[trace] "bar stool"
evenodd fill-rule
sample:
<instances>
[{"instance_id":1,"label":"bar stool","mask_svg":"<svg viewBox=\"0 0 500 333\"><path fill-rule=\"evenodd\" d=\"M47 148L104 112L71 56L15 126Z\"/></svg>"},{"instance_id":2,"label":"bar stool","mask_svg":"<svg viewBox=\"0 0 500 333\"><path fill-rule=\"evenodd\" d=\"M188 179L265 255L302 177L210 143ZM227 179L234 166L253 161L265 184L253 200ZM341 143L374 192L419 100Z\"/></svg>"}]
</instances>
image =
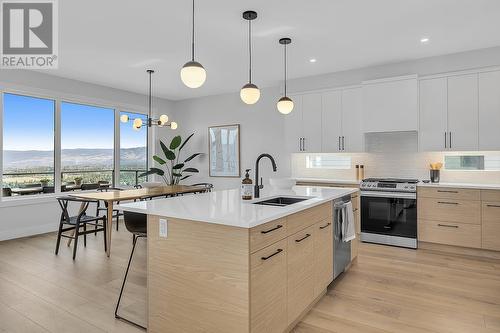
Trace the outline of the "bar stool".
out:
<instances>
[{"instance_id":1,"label":"bar stool","mask_svg":"<svg viewBox=\"0 0 500 333\"><path fill-rule=\"evenodd\" d=\"M127 230L132 233L133 237L133 245L132 249L123 281L120 292L117 304L115 310L115 318L119 319L146 330L146 327L120 316L118 313L120 303L132 260L138 238L147 238L147 215L139 213L124 211L124 223Z\"/></svg>"}]
</instances>

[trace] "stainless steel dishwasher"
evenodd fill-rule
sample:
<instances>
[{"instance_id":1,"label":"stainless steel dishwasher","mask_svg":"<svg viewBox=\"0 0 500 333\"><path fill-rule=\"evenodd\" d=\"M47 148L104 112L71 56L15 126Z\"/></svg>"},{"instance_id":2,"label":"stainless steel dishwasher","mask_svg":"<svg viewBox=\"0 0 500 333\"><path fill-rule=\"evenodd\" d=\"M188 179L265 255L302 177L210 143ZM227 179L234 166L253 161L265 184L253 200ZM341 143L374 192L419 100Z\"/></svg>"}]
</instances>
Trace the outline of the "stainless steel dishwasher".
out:
<instances>
[{"instance_id":1,"label":"stainless steel dishwasher","mask_svg":"<svg viewBox=\"0 0 500 333\"><path fill-rule=\"evenodd\" d=\"M334 279L338 277L342 273L349 264L351 259L351 241L345 242L343 240L343 222L344 224L342 211L346 209L347 203L351 202L351 197L352 196L348 195L334 201L333 206L333 218L334 260L333 264L334 270ZM345 217L348 214L344 214Z\"/></svg>"}]
</instances>

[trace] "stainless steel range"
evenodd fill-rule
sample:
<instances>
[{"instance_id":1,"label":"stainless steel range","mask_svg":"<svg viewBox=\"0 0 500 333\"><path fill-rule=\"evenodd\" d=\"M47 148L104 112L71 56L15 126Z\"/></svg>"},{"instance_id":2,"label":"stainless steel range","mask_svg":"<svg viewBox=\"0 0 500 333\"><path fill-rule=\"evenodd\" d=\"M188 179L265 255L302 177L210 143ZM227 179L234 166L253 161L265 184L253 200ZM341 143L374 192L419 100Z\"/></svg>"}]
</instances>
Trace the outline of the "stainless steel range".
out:
<instances>
[{"instance_id":1,"label":"stainless steel range","mask_svg":"<svg viewBox=\"0 0 500 333\"><path fill-rule=\"evenodd\" d=\"M367 242L398 246L412 248L417 248L417 210L416 187L418 180L414 179L374 178L363 179L360 185L361 193L361 240Z\"/></svg>"}]
</instances>

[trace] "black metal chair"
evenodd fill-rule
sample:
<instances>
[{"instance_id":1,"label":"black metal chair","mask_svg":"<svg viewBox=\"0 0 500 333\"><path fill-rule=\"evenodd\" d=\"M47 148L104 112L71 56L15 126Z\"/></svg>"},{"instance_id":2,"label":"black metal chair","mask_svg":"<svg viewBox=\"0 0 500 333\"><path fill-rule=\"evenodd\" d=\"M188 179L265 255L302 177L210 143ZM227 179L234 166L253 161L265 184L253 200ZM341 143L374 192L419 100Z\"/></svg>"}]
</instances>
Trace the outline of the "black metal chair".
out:
<instances>
[{"instance_id":1,"label":"black metal chair","mask_svg":"<svg viewBox=\"0 0 500 333\"><path fill-rule=\"evenodd\" d=\"M84 246L86 246L86 235L90 233L99 232L104 232L104 250L107 251L106 232L106 216L90 216L86 214L87 209L90 203L97 203L93 200L80 199L71 197L58 197L57 200L62 210L59 227L56 245L55 254L58 255L61 237L70 238L74 240L73 257L75 261L79 235L84 235ZM77 216L70 216L68 207L70 203L80 203L79 211ZM87 230L87 225L95 226L96 230ZM74 231L74 235L69 235L63 234L68 231ZM83 232L79 229L83 227ZM69 227L65 227L65 225L69 225Z\"/></svg>"},{"instance_id":2,"label":"black metal chair","mask_svg":"<svg viewBox=\"0 0 500 333\"><path fill-rule=\"evenodd\" d=\"M122 320L129 323L146 330L146 327L122 317L118 313L118 311L123 292L126 282L137 241L140 238L147 238L147 215L139 213L124 211L124 220L125 226L128 231L132 233L133 237L133 245L132 249L123 281L120 292L117 304L115 310L115 318Z\"/></svg>"},{"instance_id":3,"label":"black metal chair","mask_svg":"<svg viewBox=\"0 0 500 333\"><path fill-rule=\"evenodd\" d=\"M2 189L2 197L8 197L12 196L12 192L11 188L7 187L3 188Z\"/></svg>"},{"instance_id":4,"label":"black metal chair","mask_svg":"<svg viewBox=\"0 0 500 333\"><path fill-rule=\"evenodd\" d=\"M124 215L123 214L120 210L116 209L114 209L112 218L116 218L116 230L119 231L119 218ZM123 189L115 187L101 187L97 190L101 192L115 191L119 191L123 190ZM104 212L104 214L107 214L107 207L101 207L100 205L100 201L98 201L96 211L96 215L99 216L101 212ZM120 204L119 200L116 204Z\"/></svg>"}]
</instances>

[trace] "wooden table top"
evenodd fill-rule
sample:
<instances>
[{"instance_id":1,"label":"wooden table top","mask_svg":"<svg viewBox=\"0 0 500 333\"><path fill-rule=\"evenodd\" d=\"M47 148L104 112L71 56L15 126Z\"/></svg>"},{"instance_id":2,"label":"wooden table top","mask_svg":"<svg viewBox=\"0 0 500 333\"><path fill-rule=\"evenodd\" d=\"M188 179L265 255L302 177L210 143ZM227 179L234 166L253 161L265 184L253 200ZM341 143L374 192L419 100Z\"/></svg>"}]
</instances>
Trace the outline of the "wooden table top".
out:
<instances>
[{"instance_id":1,"label":"wooden table top","mask_svg":"<svg viewBox=\"0 0 500 333\"><path fill-rule=\"evenodd\" d=\"M168 185L159 187L125 190L110 190L107 192L81 192L83 193L74 192L68 195L73 197L105 201L110 202L131 200L151 197L175 194L199 192L207 189L203 186L172 185Z\"/></svg>"}]
</instances>

